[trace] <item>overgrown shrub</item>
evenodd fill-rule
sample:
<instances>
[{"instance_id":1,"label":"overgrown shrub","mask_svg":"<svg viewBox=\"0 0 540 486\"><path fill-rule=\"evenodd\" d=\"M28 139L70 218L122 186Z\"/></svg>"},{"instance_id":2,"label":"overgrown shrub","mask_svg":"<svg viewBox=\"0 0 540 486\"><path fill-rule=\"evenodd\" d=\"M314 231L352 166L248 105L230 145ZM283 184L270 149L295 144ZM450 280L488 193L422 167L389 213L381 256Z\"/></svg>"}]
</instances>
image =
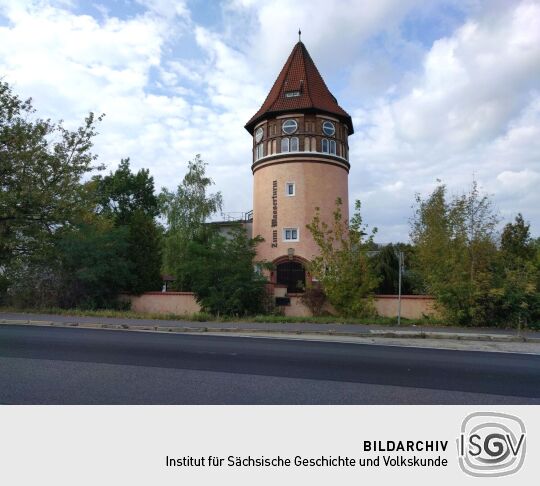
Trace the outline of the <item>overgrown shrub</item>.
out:
<instances>
[{"instance_id":1,"label":"overgrown shrub","mask_svg":"<svg viewBox=\"0 0 540 486\"><path fill-rule=\"evenodd\" d=\"M314 283L307 285L300 299L302 303L310 310L313 316L320 316L323 314L323 310L324 306L327 301L327 297L324 291L320 285L316 281Z\"/></svg>"}]
</instances>

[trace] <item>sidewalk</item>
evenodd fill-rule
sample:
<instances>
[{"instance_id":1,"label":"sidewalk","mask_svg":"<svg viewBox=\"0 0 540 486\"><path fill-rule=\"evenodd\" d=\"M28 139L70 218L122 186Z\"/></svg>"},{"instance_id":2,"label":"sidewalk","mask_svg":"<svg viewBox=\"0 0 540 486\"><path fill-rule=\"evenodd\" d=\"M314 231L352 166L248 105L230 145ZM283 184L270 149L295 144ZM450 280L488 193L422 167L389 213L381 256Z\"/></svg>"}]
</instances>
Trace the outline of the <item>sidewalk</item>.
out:
<instances>
[{"instance_id":1,"label":"sidewalk","mask_svg":"<svg viewBox=\"0 0 540 486\"><path fill-rule=\"evenodd\" d=\"M349 324L287 323L220 322L194 322L179 320L166 320L119 318L87 317L40 314L6 313L0 312L0 324L39 325L66 327L78 327L107 329L193 333L225 333L251 335L280 335L333 336L367 338L422 339L446 339L466 341L516 342L540 343L540 332L528 330L518 335L516 330L484 328L467 328L424 326L392 326Z\"/></svg>"}]
</instances>

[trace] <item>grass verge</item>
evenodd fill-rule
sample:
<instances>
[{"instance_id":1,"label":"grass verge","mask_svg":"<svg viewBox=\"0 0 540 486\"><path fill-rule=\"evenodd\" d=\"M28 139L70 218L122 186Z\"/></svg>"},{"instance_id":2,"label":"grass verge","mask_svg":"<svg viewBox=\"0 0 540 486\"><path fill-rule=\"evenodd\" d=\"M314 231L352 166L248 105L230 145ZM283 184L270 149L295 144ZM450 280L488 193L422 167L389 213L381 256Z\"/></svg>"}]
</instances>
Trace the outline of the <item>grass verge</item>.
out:
<instances>
[{"instance_id":1,"label":"grass verge","mask_svg":"<svg viewBox=\"0 0 540 486\"><path fill-rule=\"evenodd\" d=\"M78 317L95 317L141 319L166 320L177 320L193 322L248 322L282 324L291 323L345 324L384 325L391 326L397 324L396 318L382 317L360 318L348 318L336 316L306 317L291 317L276 315L260 315L243 317L215 316L202 312L186 315L171 314L143 313L127 310L121 310L105 309L95 310L48 308L39 309L28 308L0 307L0 312L13 313L48 314ZM402 319L402 325L444 325L443 323L434 319Z\"/></svg>"},{"instance_id":2,"label":"grass verge","mask_svg":"<svg viewBox=\"0 0 540 486\"><path fill-rule=\"evenodd\" d=\"M242 317L216 316L202 312L187 315L171 314L143 313L127 310L102 309L98 310L47 308L40 309L28 308L0 307L0 312L40 314L48 314L79 317L96 317L134 319L170 320L192 322L247 322L281 324L294 323L335 324L350 324L392 326L397 326L397 319L395 318L377 316L368 318L351 318L335 316L305 317L298 317L275 315L261 315ZM403 327L409 326L460 327L455 325L450 325L440 320L428 317L420 319L408 319L402 318L401 323ZM531 323L523 330L540 330L540 323ZM464 330L472 328L463 326ZM505 329L516 329L510 326ZM485 325L484 329L490 327Z\"/></svg>"}]
</instances>

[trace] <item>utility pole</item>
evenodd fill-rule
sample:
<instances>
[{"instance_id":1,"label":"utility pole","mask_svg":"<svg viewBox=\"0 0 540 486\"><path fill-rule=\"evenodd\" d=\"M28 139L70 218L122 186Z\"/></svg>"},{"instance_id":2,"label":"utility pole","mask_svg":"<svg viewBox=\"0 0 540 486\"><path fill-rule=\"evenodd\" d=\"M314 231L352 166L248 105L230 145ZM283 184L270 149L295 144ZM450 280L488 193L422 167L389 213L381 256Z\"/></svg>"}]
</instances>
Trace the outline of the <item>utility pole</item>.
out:
<instances>
[{"instance_id":1,"label":"utility pole","mask_svg":"<svg viewBox=\"0 0 540 486\"><path fill-rule=\"evenodd\" d=\"M399 274L398 291L398 316L397 325L400 326L401 320L401 301L402 279L402 271L404 258L403 257L403 252L399 250L398 255Z\"/></svg>"}]
</instances>

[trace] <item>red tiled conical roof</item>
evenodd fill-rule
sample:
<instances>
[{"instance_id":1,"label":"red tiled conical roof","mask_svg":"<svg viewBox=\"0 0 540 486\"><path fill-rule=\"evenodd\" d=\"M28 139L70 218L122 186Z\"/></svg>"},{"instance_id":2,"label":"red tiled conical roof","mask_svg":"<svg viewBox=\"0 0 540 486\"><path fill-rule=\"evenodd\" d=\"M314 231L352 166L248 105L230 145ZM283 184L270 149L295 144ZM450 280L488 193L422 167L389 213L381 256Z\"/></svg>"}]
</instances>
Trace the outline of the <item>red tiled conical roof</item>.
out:
<instances>
[{"instance_id":1,"label":"red tiled conical roof","mask_svg":"<svg viewBox=\"0 0 540 486\"><path fill-rule=\"evenodd\" d=\"M300 40L295 46L280 73L262 106L258 111L248 122L245 127L251 134L256 124L268 114L276 114L294 111L317 111L334 115L349 126L349 134L353 134L353 127L350 115L338 105L336 98L330 92L307 50ZM287 97L287 93L297 95Z\"/></svg>"}]
</instances>

